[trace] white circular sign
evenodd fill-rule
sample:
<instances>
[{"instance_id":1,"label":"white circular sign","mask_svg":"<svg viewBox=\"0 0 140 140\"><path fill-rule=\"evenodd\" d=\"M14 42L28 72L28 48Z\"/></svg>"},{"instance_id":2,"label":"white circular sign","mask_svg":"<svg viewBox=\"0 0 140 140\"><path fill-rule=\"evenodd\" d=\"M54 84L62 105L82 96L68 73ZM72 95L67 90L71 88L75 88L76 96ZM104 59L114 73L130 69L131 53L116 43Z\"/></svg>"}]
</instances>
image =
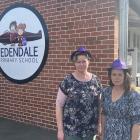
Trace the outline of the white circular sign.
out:
<instances>
[{"instance_id":1,"label":"white circular sign","mask_svg":"<svg viewBox=\"0 0 140 140\"><path fill-rule=\"evenodd\" d=\"M30 6L25 4L16 4L7 8L2 14L0 18L0 64L1 70L4 76L8 79L14 82L19 83L24 83L30 81L37 76L45 63L46 60L48 55L48 33L47 28L43 19L37 10Z\"/></svg>"}]
</instances>

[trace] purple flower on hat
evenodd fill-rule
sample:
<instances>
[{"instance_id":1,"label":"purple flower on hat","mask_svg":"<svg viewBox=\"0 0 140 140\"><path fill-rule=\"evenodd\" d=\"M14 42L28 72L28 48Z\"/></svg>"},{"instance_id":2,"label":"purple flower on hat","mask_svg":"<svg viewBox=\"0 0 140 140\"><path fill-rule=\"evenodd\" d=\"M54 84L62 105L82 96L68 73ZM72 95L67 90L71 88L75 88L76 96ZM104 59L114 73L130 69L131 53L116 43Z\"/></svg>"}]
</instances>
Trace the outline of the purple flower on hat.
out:
<instances>
[{"instance_id":1,"label":"purple flower on hat","mask_svg":"<svg viewBox=\"0 0 140 140\"><path fill-rule=\"evenodd\" d=\"M76 50L79 52L85 52L87 50L85 48L81 47Z\"/></svg>"},{"instance_id":2,"label":"purple flower on hat","mask_svg":"<svg viewBox=\"0 0 140 140\"><path fill-rule=\"evenodd\" d=\"M124 61L120 60L121 59L117 59L115 60L114 60L111 66L111 69L118 69L119 70L124 69L128 69Z\"/></svg>"}]
</instances>

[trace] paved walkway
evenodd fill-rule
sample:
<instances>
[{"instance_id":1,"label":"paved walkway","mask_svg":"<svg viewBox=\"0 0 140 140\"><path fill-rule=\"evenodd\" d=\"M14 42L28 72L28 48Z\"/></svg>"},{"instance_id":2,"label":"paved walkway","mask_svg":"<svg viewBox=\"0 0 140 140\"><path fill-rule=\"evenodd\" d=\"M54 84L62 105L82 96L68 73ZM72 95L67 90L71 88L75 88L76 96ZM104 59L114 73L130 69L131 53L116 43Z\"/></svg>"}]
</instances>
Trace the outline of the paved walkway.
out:
<instances>
[{"instance_id":1,"label":"paved walkway","mask_svg":"<svg viewBox=\"0 0 140 140\"><path fill-rule=\"evenodd\" d=\"M17 122L2 118L0 118L0 140L56 140L56 132L48 130L44 128L41 128L33 126L20 123L17 123Z\"/></svg>"}]
</instances>

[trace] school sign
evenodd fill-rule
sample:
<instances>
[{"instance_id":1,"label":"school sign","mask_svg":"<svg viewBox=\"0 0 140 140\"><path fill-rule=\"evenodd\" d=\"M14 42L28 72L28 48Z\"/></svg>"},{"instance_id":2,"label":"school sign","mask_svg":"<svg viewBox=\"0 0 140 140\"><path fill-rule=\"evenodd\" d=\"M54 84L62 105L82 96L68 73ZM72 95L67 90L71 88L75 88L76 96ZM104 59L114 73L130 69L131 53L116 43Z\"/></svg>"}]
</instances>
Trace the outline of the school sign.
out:
<instances>
[{"instance_id":1,"label":"school sign","mask_svg":"<svg viewBox=\"0 0 140 140\"><path fill-rule=\"evenodd\" d=\"M1 14L0 21L0 65L1 71L4 76L11 81L18 83L24 83L30 81L38 75L44 65L48 55L48 33L46 25L42 17L37 10L30 6L26 4L23 4L17 3L9 7Z\"/></svg>"}]
</instances>

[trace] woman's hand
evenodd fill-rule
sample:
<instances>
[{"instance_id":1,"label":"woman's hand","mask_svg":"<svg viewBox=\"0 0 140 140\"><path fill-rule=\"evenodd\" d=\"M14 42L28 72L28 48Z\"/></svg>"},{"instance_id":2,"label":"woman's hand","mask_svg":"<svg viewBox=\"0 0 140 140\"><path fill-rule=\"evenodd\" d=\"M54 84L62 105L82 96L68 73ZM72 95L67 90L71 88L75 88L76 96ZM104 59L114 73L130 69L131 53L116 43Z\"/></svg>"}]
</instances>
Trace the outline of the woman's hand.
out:
<instances>
[{"instance_id":1,"label":"woman's hand","mask_svg":"<svg viewBox=\"0 0 140 140\"><path fill-rule=\"evenodd\" d=\"M139 140L140 132L140 125L139 124L135 124L134 126L133 124L132 131L132 136L131 140Z\"/></svg>"},{"instance_id":2,"label":"woman's hand","mask_svg":"<svg viewBox=\"0 0 140 140\"><path fill-rule=\"evenodd\" d=\"M60 140L64 140L64 134L63 130L58 130L57 135L57 139Z\"/></svg>"}]
</instances>

